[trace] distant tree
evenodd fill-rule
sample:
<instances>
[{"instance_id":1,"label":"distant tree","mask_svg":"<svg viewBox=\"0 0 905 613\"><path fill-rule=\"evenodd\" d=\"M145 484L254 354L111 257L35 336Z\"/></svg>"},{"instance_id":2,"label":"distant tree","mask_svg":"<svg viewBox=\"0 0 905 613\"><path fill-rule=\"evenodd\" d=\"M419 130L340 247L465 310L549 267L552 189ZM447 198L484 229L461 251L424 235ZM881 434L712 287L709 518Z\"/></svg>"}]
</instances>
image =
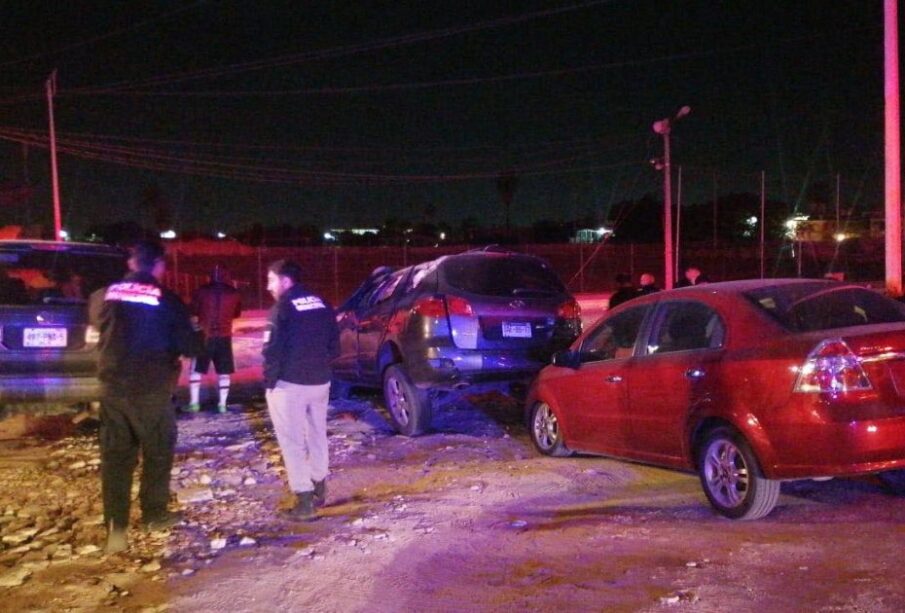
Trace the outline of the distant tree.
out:
<instances>
[{"instance_id":1,"label":"distant tree","mask_svg":"<svg viewBox=\"0 0 905 613\"><path fill-rule=\"evenodd\" d=\"M159 185L155 183L146 187L142 194L140 202L140 208L145 218L150 221L150 225L160 231L172 229L174 220L174 216L172 203L162 190Z\"/></svg>"},{"instance_id":2,"label":"distant tree","mask_svg":"<svg viewBox=\"0 0 905 613\"><path fill-rule=\"evenodd\" d=\"M507 235L510 230L510 210L518 184L518 178L513 173L509 172L500 175L497 180L497 188L500 198L505 210L505 228Z\"/></svg>"}]
</instances>

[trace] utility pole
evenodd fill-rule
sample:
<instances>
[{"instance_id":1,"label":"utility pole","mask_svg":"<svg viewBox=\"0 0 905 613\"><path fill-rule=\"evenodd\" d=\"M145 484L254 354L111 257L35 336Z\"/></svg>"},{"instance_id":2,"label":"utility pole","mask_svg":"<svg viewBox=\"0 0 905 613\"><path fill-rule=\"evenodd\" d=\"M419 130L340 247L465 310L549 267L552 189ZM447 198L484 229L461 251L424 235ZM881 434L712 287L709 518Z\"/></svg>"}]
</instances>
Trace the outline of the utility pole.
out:
<instances>
[{"instance_id":1,"label":"utility pole","mask_svg":"<svg viewBox=\"0 0 905 613\"><path fill-rule=\"evenodd\" d=\"M902 295L902 267L901 184L899 78L897 0L884 0L884 47L885 67L884 71L885 127L885 241L886 289L888 294L898 297Z\"/></svg>"},{"instance_id":2,"label":"utility pole","mask_svg":"<svg viewBox=\"0 0 905 613\"><path fill-rule=\"evenodd\" d=\"M54 216L54 240L58 241L62 240L61 229L61 213L56 151L56 142L53 103L53 97L56 92L56 77L57 71L55 69L48 78L46 82L46 90L49 118L49 144L51 163L52 184Z\"/></svg>"},{"instance_id":3,"label":"utility pole","mask_svg":"<svg viewBox=\"0 0 905 613\"><path fill-rule=\"evenodd\" d=\"M663 171L664 175L664 289L672 289L674 285L673 262L672 215L671 161L670 156L670 133L674 122L689 114L692 109L688 106L684 106L671 118L665 118L654 122L653 127L654 132L663 136L664 146Z\"/></svg>"}]
</instances>

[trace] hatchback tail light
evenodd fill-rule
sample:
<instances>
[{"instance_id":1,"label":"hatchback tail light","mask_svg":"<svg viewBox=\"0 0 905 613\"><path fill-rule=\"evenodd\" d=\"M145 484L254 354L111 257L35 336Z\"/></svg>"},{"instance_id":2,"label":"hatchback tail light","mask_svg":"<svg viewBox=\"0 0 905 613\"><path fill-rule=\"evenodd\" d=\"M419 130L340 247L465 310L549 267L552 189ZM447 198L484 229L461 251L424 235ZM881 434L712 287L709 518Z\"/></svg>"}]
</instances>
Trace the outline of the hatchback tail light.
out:
<instances>
[{"instance_id":1,"label":"hatchback tail light","mask_svg":"<svg viewBox=\"0 0 905 613\"><path fill-rule=\"evenodd\" d=\"M826 339L819 344L810 352L800 371L793 391L807 393L827 393L836 394L846 392L871 390L872 386L857 357L842 339Z\"/></svg>"},{"instance_id":2,"label":"hatchback tail light","mask_svg":"<svg viewBox=\"0 0 905 613\"><path fill-rule=\"evenodd\" d=\"M580 319L581 313L581 309L579 303L574 299L563 303L557 308L557 316L565 319Z\"/></svg>"},{"instance_id":3,"label":"hatchback tail light","mask_svg":"<svg viewBox=\"0 0 905 613\"><path fill-rule=\"evenodd\" d=\"M469 302L461 297L453 296L440 296L436 295L426 297L419 300L413 305L413 312L424 317L439 318L447 316L473 316L473 311Z\"/></svg>"}]
</instances>

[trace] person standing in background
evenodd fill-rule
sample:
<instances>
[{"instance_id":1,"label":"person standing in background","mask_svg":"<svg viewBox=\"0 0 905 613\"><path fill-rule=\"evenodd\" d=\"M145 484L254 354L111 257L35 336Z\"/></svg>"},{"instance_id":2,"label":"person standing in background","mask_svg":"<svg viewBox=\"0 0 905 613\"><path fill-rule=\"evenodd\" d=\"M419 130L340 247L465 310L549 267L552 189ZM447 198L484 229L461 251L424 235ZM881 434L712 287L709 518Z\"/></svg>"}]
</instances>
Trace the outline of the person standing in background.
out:
<instances>
[{"instance_id":1,"label":"person standing in background","mask_svg":"<svg viewBox=\"0 0 905 613\"><path fill-rule=\"evenodd\" d=\"M200 411L200 392L202 376L209 370L211 362L218 377L218 412L226 413L231 381L231 374L235 372L232 344L232 323L241 313L241 295L232 283L229 271L221 265L216 265L211 273L209 283L200 287L194 292L191 303L191 310L204 337L204 352L194 360L190 375L190 403L187 411L194 412Z\"/></svg>"}]
</instances>

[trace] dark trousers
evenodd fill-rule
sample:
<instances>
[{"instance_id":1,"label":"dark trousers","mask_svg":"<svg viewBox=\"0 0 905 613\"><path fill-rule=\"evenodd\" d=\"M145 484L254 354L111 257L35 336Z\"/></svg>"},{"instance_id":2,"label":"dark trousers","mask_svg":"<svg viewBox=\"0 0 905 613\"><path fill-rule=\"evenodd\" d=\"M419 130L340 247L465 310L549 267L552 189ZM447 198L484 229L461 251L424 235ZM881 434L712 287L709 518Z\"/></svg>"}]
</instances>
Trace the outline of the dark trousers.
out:
<instances>
[{"instance_id":1,"label":"dark trousers","mask_svg":"<svg viewBox=\"0 0 905 613\"><path fill-rule=\"evenodd\" d=\"M171 391L169 387L164 390L134 392L130 394L107 391L102 399L100 437L102 485L105 524L108 528L125 529L128 525L132 478L141 450L142 468L139 498L143 521L150 521L166 513L170 495L170 474L173 462L177 433L175 410L171 402Z\"/></svg>"}]
</instances>

